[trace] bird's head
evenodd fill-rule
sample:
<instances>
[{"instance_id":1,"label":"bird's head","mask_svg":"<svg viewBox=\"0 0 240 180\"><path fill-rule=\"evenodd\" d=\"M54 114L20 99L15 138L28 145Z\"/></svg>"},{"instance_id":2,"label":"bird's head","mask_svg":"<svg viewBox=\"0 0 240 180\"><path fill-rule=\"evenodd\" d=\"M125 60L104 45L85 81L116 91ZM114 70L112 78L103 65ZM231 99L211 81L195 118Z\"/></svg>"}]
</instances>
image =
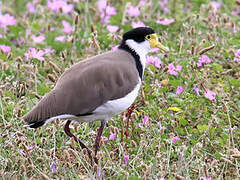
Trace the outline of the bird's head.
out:
<instances>
[{"instance_id":1,"label":"bird's head","mask_svg":"<svg viewBox=\"0 0 240 180\"><path fill-rule=\"evenodd\" d=\"M120 46L122 45L126 45L130 47L132 49L136 51L137 50L146 51L147 54L149 52L151 48L158 48L165 52L169 52L169 50L168 48L163 46L158 40L158 38L156 34L152 28L148 27L139 27L126 32L123 36L123 38Z\"/></svg>"}]
</instances>

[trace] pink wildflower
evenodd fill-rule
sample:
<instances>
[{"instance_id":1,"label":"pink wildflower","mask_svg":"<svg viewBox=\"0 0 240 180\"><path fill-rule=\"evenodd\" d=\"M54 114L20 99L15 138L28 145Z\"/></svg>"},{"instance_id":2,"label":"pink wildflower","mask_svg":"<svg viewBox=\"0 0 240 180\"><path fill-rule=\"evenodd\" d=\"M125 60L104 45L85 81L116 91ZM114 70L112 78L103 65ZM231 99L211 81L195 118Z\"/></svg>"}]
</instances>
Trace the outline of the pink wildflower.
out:
<instances>
[{"instance_id":1,"label":"pink wildflower","mask_svg":"<svg viewBox=\"0 0 240 180\"><path fill-rule=\"evenodd\" d=\"M210 4L213 9L216 10L222 6L222 3L220 2L212 1Z\"/></svg>"},{"instance_id":2,"label":"pink wildflower","mask_svg":"<svg viewBox=\"0 0 240 180\"><path fill-rule=\"evenodd\" d=\"M117 14L117 12L115 8L116 7L111 6L107 6L106 9L106 15L108 16L112 16Z\"/></svg>"},{"instance_id":3,"label":"pink wildflower","mask_svg":"<svg viewBox=\"0 0 240 180\"><path fill-rule=\"evenodd\" d=\"M178 95L182 93L183 89L182 86L178 86L176 91L176 95L177 93Z\"/></svg>"},{"instance_id":4,"label":"pink wildflower","mask_svg":"<svg viewBox=\"0 0 240 180\"><path fill-rule=\"evenodd\" d=\"M131 24L132 28L145 27L147 26L141 21L136 21L138 22L132 22Z\"/></svg>"},{"instance_id":5,"label":"pink wildflower","mask_svg":"<svg viewBox=\"0 0 240 180\"><path fill-rule=\"evenodd\" d=\"M108 138L106 136L102 136L102 138L104 142L108 141Z\"/></svg>"},{"instance_id":6,"label":"pink wildflower","mask_svg":"<svg viewBox=\"0 0 240 180\"><path fill-rule=\"evenodd\" d=\"M45 40L45 36L44 35L40 35L38 36L32 35L32 40L36 43L38 44L39 43L43 42Z\"/></svg>"},{"instance_id":7,"label":"pink wildflower","mask_svg":"<svg viewBox=\"0 0 240 180\"><path fill-rule=\"evenodd\" d=\"M56 38L55 36L55 41L57 41L64 42L64 41L66 37L67 36L57 36Z\"/></svg>"},{"instance_id":8,"label":"pink wildflower","mask_svg":"<svg viewBox=\"0 0 240 180\"><path fill-rule=\"evenodd\" d=\"M39 50L38 52L35 48L29 48L28 52L24 53L26 61L27 60L34 58L39 59L37 60L43 61L44 59L44 57L41 57L45 54L43 50Z\"/></svg>"},{"instance_id":9,"label":"pink wildflower","mask_svg":"<svg viewBox=\"0 0 240 180\"><path fill-rule=\"evenodd\" d=\"M28 2L26 6L28 9L30 13L35 13L35 7L34 3Z\"/></svg>"},{"instance_id":10,"label":"pink wildflower","mask_svg":"<svg viewBox=\"0 0 240 180\"><path fill-rule=\"evenodd\" d=\"M140 15L140 11L138 7L131 6L127 9L127 14L128 12L129 16L134 17L138 17Z\"/></svg>"},{"instance_id":11,"label":"pink wildflower","mask_svg":"<svg viewBox=\"0 0 240 180\"><path fill-rule=\"evenodd\" d=\"M203 176L199 179L204 180L212 180L212 178L210 177L205 177Z\"/></svg>"},{"instance_id":12,"label":"pink wildflower","mask_svg":"<svg viewBox=\"0 0 240 180\"><path fill-rule=\"evenodd\" d=\"M211 63L211 59L206 55L202 55L199 59L197 63L197 67L200 67L198 68L202 67L202 65Z\"/></svg>"},{"instance_id":13,"label":"pink wildflower","mask_svg":"<svg viewBox=\"0 0 240 180\"><path fill-rule=\"evenodd\" d=\"M109 140L114 140L116 137L116 133L113 133L111 130L110 133Z\"/></svg>"},{"instance_id":14,"label":"pink wildflower","mask_svg":"<svg viewBox=\"0 0 240 180\"><path fill-rule=\"evenodd\" d=\"M173 137L172 142L175 143L180 140L180 138L176 136L177 137Z\"/></svg>"},{"instance_id":15,"label":"pink wildflower","mask_svg":"<svg viewBox=\"0 0 240 180\"><path fill-rule=\"evenodd\" d=\"M160 121L158 121L157 124L160 129L162 129L162 125Z\"/></svg>"},{"instance_id":16,"label":"pink wildflower","mask_svg":"<svg viewBox=\"0 0 240 180\"><path fill-rule=\"evenodd\" d=\"M240 62L240 49L238 49L235 54L234 61L239 62Z\"/></svg>"},{"instance_id":17,"label":"pink wildflower","mask_svg":"<svg viewBox=\"0 0 240 180\"><path fill-rule=\"evenodd\" d=\"M130 155L125 155L124 158L124 164L128 164L127 163L130 157L128 156Z\"/></svg>"},{"instance_id":18,"label":"pink wildflower","mask_svg":"<svg viewBox=\"0 0 240 180\"><path fill-rule=\"evenodd\" d=\"M176 67L176 71L181 71L182 70L182 66L181 65L177 65Z\"/></svg>"},{"instance_id":19,"label":"pink wildflower","mask_svg":"<svg viewBox=\"0 0 240 180\"><path fill-rule=\"evenodd\" d=\"M0 26L1 28L5 28L10 25L15 25L16 23L15 18L12 16L8 14L2 15L1 13L0 15Z\"/></svg>"},{"instance_id":20,"label":"pink wildflower","mask_svg":"<svg viewBox=\"0 0 240 180\"><path fill-rule=\"evenodd\" d=\"M110 33L114 33L118 31L119 27L114 25L108 25L107 28Z\"/></svg>"},{"instance_id":21,"label":"pink wildflower","mask_svg":"<svg viewBox=\"0 0 240 180\"><path fill-rule=\"evenodd\" d=\"M197 89L198 84L195 84L193 89L197 96L200 96L199 91L198 87Z\"/></svg>"},{"instance_id":22,"label":"pink wildflower","mask_svg":"<svg viewBox=\"0 0 240 180\"><path fill-rule=\"evenodd\" d=\"M67 34L70 34L72 30L72 28L69 22L68 22L64 20L62 21L62 25L65 27L61 30Z\"/></svg>"},{"instance_id":23,"label":"pink wildflower","mask_svg":"<svg viewBox=\"0 0 240 180\"><path fill-rule=\"evenodd\" d=\"M177 67L174 66L172 62L170 65L169 63L168 69L168 73L172 75L178 76L178 72L176 71L181 71L182 67L181 65L177 65Z\"/></svg>"},{"instance_id":24,"label":"pink wildflower","mask_svg":"<svg viewBox=\"0 0 240 180\"><path fill-rule=\"evenodd\" d=\"M9 54L7 53L11 51L11 47L6 45L0 45L0 49L2 50L4 54Z\"/></svg>"},{"instance_id":25,"label":"pink wildflower","mask_svg":"<svg viewBox=\"0 0 240 180\"><path fill-rule=\"evenodd\" d=\"M53 11L57 12L61 10L60 9L66 14L72 11L74 7L72 4L68 4L66 1L62 0L48 0L47 3L47 7Z\"/></svg>"},{"instance_id":26,"label":"pink wildflower","mask_svg":"<svg viewBox=\"0 0 240 180\"><path fill-rule=\"evenodd\" d=\"M175 19L171 18L173 19L169 19L165 18L163 20L159 20L155 21L159 24L164 25L169 25L173 23L174 21L175 23Z\"/></svg>"},{"instance_id":27,"label":"pink wildflower","mask_svg":"<svg viewBox=\"0 0 240 180\"><path fill-rule=\"evenodd\" d=\"M44 50L44 54L48 54L56 52L54 51L56 50L49 48L45 48Z\"/></svg>"},{"instance_id":28,"label":"pink wildflower","mask_svg":"<svg viewBox=\"0 0 240 180\"><path fill-rule=\"evenodd\" d=\"M52 173L55 173L57 170L56 166L56 162L54 161L53 160L52 167Z\"/></svg>"},{"instance_id":29,"label":"pink wildflower","mask_svg":"<svg viewBox=\"0 0 240 180\"><path fill-rule=\"evenodd\" d=\"M101 13L105 8L106 10L107 5L107 1L105 0L99 0L97 3L98 9Z\"/></svg>"},{"instance_id":30,"label":"pink wildflower","mask_svg":"<svg viewBox=\"0 0 240 180\"><path fill-rule=\"evenodd\" d=\"M144 5L145 7L146 3L144 0L140 0L138 6L142 7L141 6L143 7Z\"/></svg>"},{"instance_id":31,"label":"pink wildflower","mask_svg":"<svg viewBox=\"0 0 240 180\"><path fill-rule=\"evenodd\" d=\"M216 99L216 93L210 90L208 90L208 91L204 93L204 96L208 99L212 101L215 101Z\"/></svg>"},{"instance_id":32,"label":"pink wildflower","mask_svg":"<svg viewBox=\"0 0 240 180\"><path fill-rule=\"evenodd\" d=\"M148 123L149 119L149 117L148 116L144 116L143 120L143 124L146 125Z\"/></svg>"},{"instance_id":33,"label":"pink wildflower","mask_svg":"<svg viewBox=\"0 0 240 180\"><path fill-rule=\"evenodd\" d=\"M151 64L155 66L156 68L160 69L162 65L162 64L161 60L157 57L149 56L147 56L146 61L146 65Z\"/></svg>"}]
</instances>

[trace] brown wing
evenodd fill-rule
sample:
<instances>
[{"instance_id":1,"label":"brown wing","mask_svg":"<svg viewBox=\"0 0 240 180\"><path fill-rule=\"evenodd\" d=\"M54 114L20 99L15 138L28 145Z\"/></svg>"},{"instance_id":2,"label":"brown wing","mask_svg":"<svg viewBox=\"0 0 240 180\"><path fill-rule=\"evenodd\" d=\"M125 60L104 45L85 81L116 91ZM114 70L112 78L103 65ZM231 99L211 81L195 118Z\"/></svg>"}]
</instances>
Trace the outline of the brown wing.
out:
<instances>
[{"instance_id":1,"label":"brown wing","mask_svg":"<svg viewBox=\"0 0 240 180\"><path fill-rule=\"evenodd\" d=\"M61 76L53 90L44 97L34 108L34 109L23 117L26 122L41 121L58 115L65 114L80 115L92 112L99 106L110 100L118 99L124 96L134 89L139 79L134 59L130 54L122 50L118 50L113 52L109 52L89 59L76 64L69 69Z\"/></svg>"}]
</instances>

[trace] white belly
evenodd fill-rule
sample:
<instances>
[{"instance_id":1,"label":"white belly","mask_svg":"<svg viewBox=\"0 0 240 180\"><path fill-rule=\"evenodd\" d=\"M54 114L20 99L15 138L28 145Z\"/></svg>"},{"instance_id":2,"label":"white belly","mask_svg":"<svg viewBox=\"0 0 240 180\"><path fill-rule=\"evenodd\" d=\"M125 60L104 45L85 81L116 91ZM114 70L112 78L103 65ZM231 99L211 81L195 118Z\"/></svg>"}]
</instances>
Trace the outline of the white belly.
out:
<instances>
[{"instance_id":1,"label":"white belly","mask_svg":"<svg viewBox=\"0 0 240 180\"><path fill-rule=\"evenodd\" d=\"M128 94L122 98L110 101L109 101L106 103L97 108L93 113L96 114L109 114L111 116L118 114L119 114L124 111L128 108L129 108L136 98L138 94L138 92L140 88L141 83L139 82L136 86L133 91L132 91Z\"/></svg>"},{"instance_id":2,"label":"white belly","mask_svg":"<svg viewBox=\"0 0 240 180\"><path fill-rule=\"evenodd\" d=\"M113 116L119 114L124 111L131 106L134 101L136 98L141 85L141 80L139 80L139 83L135 86L134 90L122 98L114 100L109 101L95 109L92 113L91 115L85 116L77 116L79 117L69 114L64 114L59 116L53 117L47 120L47 122L49 122L58 118L62 119L66 119L73 120L80 122L92 122L98 120L108 120Z\"/></svg>"}]
</instances>

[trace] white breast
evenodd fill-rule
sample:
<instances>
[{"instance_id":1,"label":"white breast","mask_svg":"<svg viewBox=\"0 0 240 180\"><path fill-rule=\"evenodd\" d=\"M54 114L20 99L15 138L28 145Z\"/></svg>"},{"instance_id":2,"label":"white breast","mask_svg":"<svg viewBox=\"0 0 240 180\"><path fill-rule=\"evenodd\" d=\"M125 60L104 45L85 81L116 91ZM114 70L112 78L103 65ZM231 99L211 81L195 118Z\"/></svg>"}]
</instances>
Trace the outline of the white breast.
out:
<instances>
[{"instance_id":1,"label":"white breast","mask_svg":"<svg viewBox=\"0 0 240 180\"><path fill-rule=\"evenodd\" d=\"M136 98L141 85L141 80L139 80L139 83L135 86L134 90L130 92L130 93L123 97L119 99L109 101L95 109L95 110L93 113L93 114L98 115L104 115L109 117L109 118L115 115L119 114L124 111L128 108L129 108Z\"/></svg>"}]
</instances>

